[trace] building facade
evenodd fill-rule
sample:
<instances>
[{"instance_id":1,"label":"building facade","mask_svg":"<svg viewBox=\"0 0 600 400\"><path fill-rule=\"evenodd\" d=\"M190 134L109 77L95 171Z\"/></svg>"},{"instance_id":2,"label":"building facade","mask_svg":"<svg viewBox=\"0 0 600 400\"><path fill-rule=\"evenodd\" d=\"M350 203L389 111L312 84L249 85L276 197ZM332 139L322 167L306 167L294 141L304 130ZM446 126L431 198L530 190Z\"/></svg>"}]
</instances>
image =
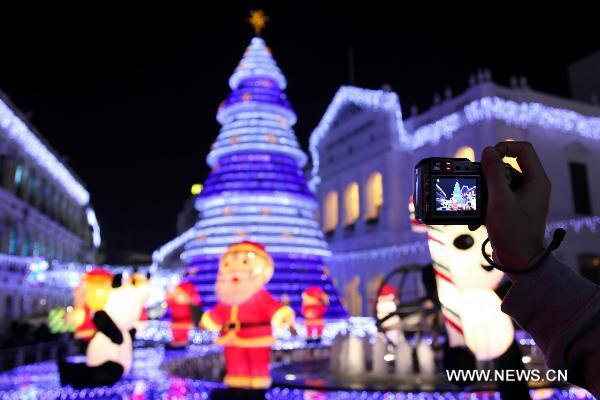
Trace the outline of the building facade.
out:
<instances>
[{"instance_id":1,"label":"building facade","mask_svg":"<svg viewBox=\"0 0 600 400\"><path fill-rule=\"evenodd\" d=\"M4 321L21 318L36 310L40 304L44 309L61 302L63 297L65 301L70 301L70 294L47 292L42 286L30 291L31 299L26 300L28 268L38 260L46 260L50 275L55 261L64 265L75 262L82 263L93 262L100 244L100 232L89 194L82 183L36 131L4 94L0 92L0 318Z\"/></svg>"},{"instance_id":2,"label":"building facade","mask_svg":"<svg viewBox=\"0 0 600 400\"><path fill-rule=\"evenodd\" d=\"M412 232L408 208L409 199L413 191L413 173L415 164L423 158L433 156L479 158L484 147L505 140L529 141L533 143L553 183L548 224L548 232L559 226L567 228L567 236L556 254L559 259L595 281L600 277L600 171L593 166L600 165L600 107L537 92L525 87L508 88L483 80L456 97L440 102L424 113L406 119L402 118L398 96L388 91L341 87L309 140L313 163L311 182L321 204L321 223L333 254L328 264L340 291L356 276L360 277L362 292L377 275L404 265L430 263L426 236Z\"/></svg>"}]
</instances>

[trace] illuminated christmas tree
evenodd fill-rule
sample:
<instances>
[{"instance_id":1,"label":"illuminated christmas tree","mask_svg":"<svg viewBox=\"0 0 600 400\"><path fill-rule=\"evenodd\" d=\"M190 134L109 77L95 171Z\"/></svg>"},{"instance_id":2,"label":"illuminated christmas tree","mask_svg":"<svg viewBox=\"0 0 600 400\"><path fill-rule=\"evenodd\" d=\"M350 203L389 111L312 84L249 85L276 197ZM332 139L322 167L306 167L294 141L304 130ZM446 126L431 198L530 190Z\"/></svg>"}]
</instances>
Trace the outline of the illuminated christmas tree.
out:
<instances>
[{"instance_id":1,"label":"illuminated christmas tree","mask_svg":"<svg viewBox=\"0 0 600 400\"><path fill-rule=\"evenodd\" d=\"M458 182L459 181L457 181L454 186L451 200L458 205L462 205L464 203L464 199L462 195L460 186Z\"/></svg>"},{"instance_id":2,"label":"illuminated christmas tree","mask_svg":"<svg viewBox=\"0 0 600 400\"><path fill-rule=\"evenodd\" d=\"M222 128L206 159L212 170L195 204L200 216L196 225L197 237L186 245L182 257L187 264L184 280L194 283L206 308L212 307L215 301L214 284L218 266L218 259L228 245L246 240L262 243L274 259L275 273L267 288L276 296L288 295L292 306L298 313L301 306L301 294L308 286L321 286L330 298L331 305L328 309L327 317L343 317L347 315L327 274L323 260L330 254L316 218L318 204L308 187L302 169L308 158L300 148L292 128L296 120L296 116L284 92L286 81L262 38L254 37L229 81L232 91L218 108L217 118Z\"/></svg>"}]
</instances>

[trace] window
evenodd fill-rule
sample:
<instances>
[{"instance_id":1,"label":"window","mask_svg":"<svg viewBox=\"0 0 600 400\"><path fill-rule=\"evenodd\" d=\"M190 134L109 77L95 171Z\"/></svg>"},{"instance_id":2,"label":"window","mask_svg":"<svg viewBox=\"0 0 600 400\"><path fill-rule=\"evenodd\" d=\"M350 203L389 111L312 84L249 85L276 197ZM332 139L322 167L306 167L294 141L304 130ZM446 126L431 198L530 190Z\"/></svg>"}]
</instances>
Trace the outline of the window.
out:
<instances>
[{"instance_id":1,"label":"window","mask_svg":"<svg viewBox=\"0 0 600 400\"><path fill-rule=\"evenodd\" d=\"M351 182L346 188L344 195L344 209L345 213L344 218L344 226L351 226L355 223L358 218L360 213L359 196L359 188L357 182Z\"/></svg>"},{"instance_id":2,"label":"window","mask_svg":"<svg viewBox=\"0 0 600 400\"><path fill-rule=\"evenodd\" d=\"M454 156L456 158L465 158L473 162L475 161L475 154L473 148L472 148L468 146L464 146L459 148L456 152Z\"/></svg>"},{"instance_id":3,"label":"window","mask_svg":"<svg viewBox=\"0 0 600 400\"><path fill-rule=\"evenodd\" d=\"M18 240L18 235L17 228L13 226L10 231L9 242L9 248L8 250L10 255L15 255L17 254Z\"/></svg>"},{"instance_id":4,"label":"window","mask_svg":"<svg viewBox=\"0 0 600 400\"><path fill-rule=\"evenodd\" d=\"M37 179L37 177L35 171L36 170L32 170L29 177L26 199L33 204L37 203L36 202Z\"/></svg>"},{"instance_id":5,"label":"window","mask_svg":"<svg viewBox=\"0 0 600 400\"><path fill-rule=\"evenodd\" d=\"M570 162L569 164L571 181L572 194L574 206L574 210L576 214L583 214L588 215L592 214L587 174L587 169L585 164L576 162Z\"/></svg>"},{"instance_id":6,"label":"window","mask_svg":"<svg viewBox=\"0 0 600 400\"><path fill-rule=\"evenodd\" d=\"M372 220L376 220L379 218L381 207L383 203L383 188L382 175L378 172L374 172L369 178L367 184L367 221Z\"/></svg>"},{"instance_id":7,"label":"window","mask_svg":"<svg viewBox=\"0 0 600 400\"><path fill-rule=\"evenodd\" d=\"M324 224L323 228L326 233L334 231L337 226L338 222L338 213L339 215L338 206L338 194L336 190L332 190L327 193L325 199L324 210Z\"/></svg>"},{"instance_id":8,"label":"window","mask_svg":"<svg viewBox=\"0 0 600 400\"><path fill-rule=\"evenodd\" d=\"M30 256L31 254L31 236L29 232L26 232L24 236L23 245L21 251L21 255L24 256Z\"/></svg>"}]
</instances>

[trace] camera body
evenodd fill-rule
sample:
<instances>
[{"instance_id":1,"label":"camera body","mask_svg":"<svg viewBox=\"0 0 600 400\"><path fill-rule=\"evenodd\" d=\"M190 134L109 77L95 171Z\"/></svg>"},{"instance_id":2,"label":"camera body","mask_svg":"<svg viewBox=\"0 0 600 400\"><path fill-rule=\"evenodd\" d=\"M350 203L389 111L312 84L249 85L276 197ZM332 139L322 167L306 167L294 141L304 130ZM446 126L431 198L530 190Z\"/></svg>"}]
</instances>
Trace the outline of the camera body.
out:
<instances>
[{"instance_id":1,"label":"camera body","mask_svg":"<svg viewBox=\"0 0 600 400\"><path fill-rule=\"evenodd\" d=\"M414 192L415 218L426 225L483 225L485 221L485 211L487 207L487 189L485 179L482 172L480 163L470 161L464 158L450 158L432 157L421 160L415 167Z\"/></svg>"}]
</instances>

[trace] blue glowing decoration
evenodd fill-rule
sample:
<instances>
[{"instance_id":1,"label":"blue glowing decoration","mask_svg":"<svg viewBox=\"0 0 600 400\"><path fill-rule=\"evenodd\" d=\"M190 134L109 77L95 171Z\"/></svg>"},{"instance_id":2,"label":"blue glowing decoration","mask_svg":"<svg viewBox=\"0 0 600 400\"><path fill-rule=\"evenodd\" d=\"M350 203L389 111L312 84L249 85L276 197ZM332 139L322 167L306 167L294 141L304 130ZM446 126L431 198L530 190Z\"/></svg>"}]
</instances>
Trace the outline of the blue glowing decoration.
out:
<instances>
[{"instance_id":1,"label":"blue glowing decoration","mask_svg":"<svg viewBox=\"0 0 600 400\"><path fill-rule=\"evenodd\" d=\"M28 269L28 273L26 277L27 282L32 285L36 285L45 282L47 278L47 271L49 267L48 263L45 259L41 258L36 258L31 261Z\"/></svg>"},{"instance_id":2,"label":"blue glowing decoration","mask_svg":"<svg viewBox=\"0 0 600 400\"><path fill-rule=\"evenodd\" d=\"M206 161L213 168L194 204L201 215L194 227L156 251L153 260L158 263L171 251L186 242L181 257L188 264L183 279L194 283L206 307L210 308L215 302L214 285L219 259L229 245L244 240L250 240L263 244L274 259L275 273L267 287L275 296L288 295L292 306L298 312L301 305L301 293L307 286L316 285L322 286L329 296L332 305L328 308L328 317L347 317L330 278L324 274L324 259L331 255L316 218L318 203L309 189L302 170L307 160L306 154L301 150L292 127L296 121L296 116L283 90L286 86L286 81L262 39L254 37L230 80L231 92L219 107L217 118L222 127Z\"/></svg>"}]
</instances>

